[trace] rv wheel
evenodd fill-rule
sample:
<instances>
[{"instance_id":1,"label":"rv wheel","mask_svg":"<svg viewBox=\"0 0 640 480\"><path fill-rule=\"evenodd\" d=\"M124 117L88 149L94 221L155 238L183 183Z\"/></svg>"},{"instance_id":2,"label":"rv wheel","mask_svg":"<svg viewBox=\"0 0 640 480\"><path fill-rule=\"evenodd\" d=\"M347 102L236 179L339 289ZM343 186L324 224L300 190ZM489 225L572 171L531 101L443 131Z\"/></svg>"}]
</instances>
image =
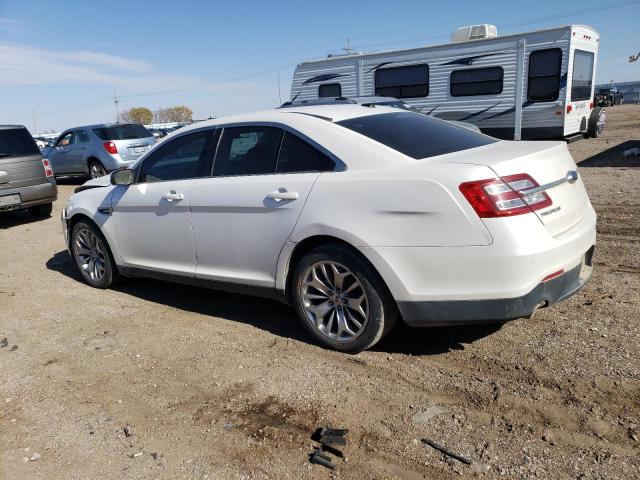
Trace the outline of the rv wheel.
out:
<instances>
[{"instance_id":1,"label":"rv wheel","mask_svg":"<svg viewBox=\"0 0 640 480\"><path fill-rule=\"evenodd\" d=\"M606 112L604 108L597 105L592 111L588 122L587 133L589 137L593 138L597 138L602 136L604 131L606 118Z\"/></svg>"}]
</instances>

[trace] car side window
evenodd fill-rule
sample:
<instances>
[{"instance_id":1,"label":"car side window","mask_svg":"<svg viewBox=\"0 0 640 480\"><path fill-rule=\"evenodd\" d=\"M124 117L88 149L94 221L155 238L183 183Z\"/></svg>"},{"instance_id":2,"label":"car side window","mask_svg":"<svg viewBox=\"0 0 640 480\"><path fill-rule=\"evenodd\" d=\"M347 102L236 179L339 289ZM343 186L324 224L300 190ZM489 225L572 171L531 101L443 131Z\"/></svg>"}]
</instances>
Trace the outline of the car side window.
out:
<instances>
[{"instance_id":1,"label":"car side window","mask_svg":"<svg viewBox=\"0 0 640 480\"><path fill-rule=\"evenodd\" d=\"M57 147L67 146L71 144L73 139L73 132L69 132L65 134L55 143Z\"/></svg>"},{"instance_id":2,"label":"car side window","mask_svg":"<svg viewBox=\"0 0 640 480\"><path fill-rule=\"evenodd\" d=\"M215 143L214 138L218 133L211 130L208 130L182 136L168 142L160 147L142 162L138 183L188 179L206 176L210 167L210 161Z\"/></svg>"},{"instance_id":3,"label":"car side window","mask_svg":"<svg viewBox=\"0 0 640 480\"><path fill-rule=\"evenodd\" d=\"M290 132L285 132L277 163L277 173L301 172L320 171L333 171L335 168L335 164L330 158L308 143Z\"/></svg>"},{"instance_id":4,"label":"car side window","mask_svg":"<svg viewBox=\"0 0 640 480\"><path fill-rule=\"evenodd\" d=\"M275 173L278 155L282 138L283 131L275 127L257 127L237 127L225 128L217 152L214 163L213 176L228 176L247 175L268 174Z\"/></svg>"},{"instance_id":5,"label":"car side window","mask_svg":"<svg viewBox=\"0 0 640 480\"><path fill-rule=\"evenodd\" d=\"M87 132L83 130L77 130L75 133L75 141L74 143L78 144L82 144L87 143L91 140Z\"/></svg>"}]
</instances>

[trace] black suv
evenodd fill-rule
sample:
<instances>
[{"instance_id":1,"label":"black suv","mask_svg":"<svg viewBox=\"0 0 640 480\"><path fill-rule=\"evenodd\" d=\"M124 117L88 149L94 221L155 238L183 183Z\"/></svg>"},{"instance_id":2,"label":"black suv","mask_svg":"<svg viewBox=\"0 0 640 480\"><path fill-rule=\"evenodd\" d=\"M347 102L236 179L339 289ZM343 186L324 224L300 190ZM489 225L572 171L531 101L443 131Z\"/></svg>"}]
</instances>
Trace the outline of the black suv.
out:
<instances>
[{"instance_id":1,"label":"black suv","mask_svg":"<svg viewBox=\"0 0 640 480\"><path fill-rule=\"evenodd\" d=\"M45 217L50 215L52 210L52 203L57 197L57 189L52 169L49 160L45 159L28 130L24 126L16 125L0 125L0 212L12 210L27 209L31 215L38 217Z\"/></svg>"}]
</instances>

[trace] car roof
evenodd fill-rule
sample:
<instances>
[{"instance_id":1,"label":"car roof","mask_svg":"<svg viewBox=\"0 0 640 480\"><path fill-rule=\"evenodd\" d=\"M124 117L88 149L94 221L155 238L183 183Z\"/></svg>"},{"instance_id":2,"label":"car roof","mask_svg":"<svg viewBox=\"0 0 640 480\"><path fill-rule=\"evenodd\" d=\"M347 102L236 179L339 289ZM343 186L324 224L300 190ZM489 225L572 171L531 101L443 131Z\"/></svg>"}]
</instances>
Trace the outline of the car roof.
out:
<instances>
[{"instance_id":1,"label":"car roof","mask_svg":"<svg viewBox=\"0 0 640 480\"><path fill-rule=\"evenodd\" d=\"M180 133L205 127L237 123L251 123L272 122L293 123L302 115L309 117L314 117L321 121L337 122L349 119L385 113L399 113L397 108L382 106L364 106L354 103L345 104L311 105L292 106L282 109L278 108L262 111L235 115L208 120L189 125L180 129Z\"/></svg>"},{"instance_id":2,"label":"car roof","mask_svg":"<svg viewBox=\"0 0 640 480\"><path fill-rule=\"evenodd\" d=\"M23 125L0 125L0 130L9 129L25 129L27 128Z\"/></svg>"}]
</instances>

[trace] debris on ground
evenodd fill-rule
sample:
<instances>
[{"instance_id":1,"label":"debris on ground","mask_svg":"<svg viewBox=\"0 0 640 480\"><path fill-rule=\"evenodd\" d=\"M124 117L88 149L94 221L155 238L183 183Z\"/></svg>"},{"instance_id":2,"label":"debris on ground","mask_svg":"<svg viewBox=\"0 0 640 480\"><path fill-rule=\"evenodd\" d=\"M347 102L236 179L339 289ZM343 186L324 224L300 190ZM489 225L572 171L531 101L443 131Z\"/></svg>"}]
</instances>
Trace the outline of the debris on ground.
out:
<instances>
[{"instance_id":1,"label":"debris on ground","mask_svg":"<svg viewBox=\"0 0 640 480\"><path fill-rule=\"evenodd\" d=\"M128 454L129 458L135 458L139 457L143 455L143 452L140 452L136 453L132 453Z\"/></svg>"},{"instance_id":2,"label":"debris on ground","mask_svg":"<svg viewBox=\"0 0 640 480\"><path fill-rule=\"evenodd\" d=\"M8 346L8 340L6 337L0 340L0 348L2 348Z\"/></svg>"},{"instance_id":3,"label":"debris on ground","mask_svg":"<svg viewBox=\"0 0 640 480\"><path fill-rule=\"evenodd\" d=\"M336 445L343 446L347 446L346 435L349 429L332 429L328 427L324 427L316 430L311 437L312 440L320 443L320 447L316 448L309 456L310 463L321 465L332 470L336 470L336 465L332 462L332 458L327 453L343 459L346 463L345 455L339 449L335 448Z\"/></svg>"},{"instance_id":4,"label":"debris on ground","mask_svg":"<svg viewBox=\"0 0 640 480\"><path fill-rule=\"evenodd\" d=\"M29 459L31 461L36 461L40 459L41 458L41 454L34 452Z\"/></svg>"},{"instance_id":5,"label":"debris on ground","mask_svg":"<svg viewBox=\"0 0 640 480\"><path fill-rule=\"evenodd\" d=\"M433 406L422 412L417 413L413 416L411 420L413 424L421 423L425 422L434 417L440 414L448 412L443 407Z\"/></svg>"},{"instance_id":6,"label":"debris on ground","mask_svg":"<svg viewBox=\"0 0 640 480\"><path fill-rule=\"evenodd\" d=\"M133 436L133 432L130 426L128 425L126 425L123 429L125 436L126 437L128 438Z\"/></svg>"},{"instance_id":7,"label":"debris on ground","mask_svg":"<svg viewBox=\"0 0 640 480\"><path fill-rule=\"evenodd\" d=\"M11 347L10 351L15 351L19 348L17 344L15 344Z\"/></svg>"},{"instance_id":8,"label":"debris on ground","mask_svg":"<svg viewBox=\"0 0 640 480\"><path fill-rule=\"evenodd\" d=\"M332 470L336 470L336 465L331 461L331 457L324 454L320 448L316 448L310 456L310 462L314 464L318 464L323 466Z\"/></svg>"},{"instance_id":9,"label":"debris on ground","mask_svg":"<svg viewBox=\"0 0 640 480\"><path fill-rule=\"evenodd\" d=\"M423 439L422 441L433 448L439 451L448 456L468 465L472 464L471 460L467 459L467 458L457 454L446 448L429 439Z\"/></svg>"},{"instance_id":10,"label":"debris on ground","mask_svg":"<svg viewBox=\"0 0 640 480\"><path fill-rule=\"evenodd\" d=\"M226 423L224 424L223 425L223 429L227 431L229 431L234 429L237 427L234 424L230 423Z\"/></svg>"}]
</instances>

